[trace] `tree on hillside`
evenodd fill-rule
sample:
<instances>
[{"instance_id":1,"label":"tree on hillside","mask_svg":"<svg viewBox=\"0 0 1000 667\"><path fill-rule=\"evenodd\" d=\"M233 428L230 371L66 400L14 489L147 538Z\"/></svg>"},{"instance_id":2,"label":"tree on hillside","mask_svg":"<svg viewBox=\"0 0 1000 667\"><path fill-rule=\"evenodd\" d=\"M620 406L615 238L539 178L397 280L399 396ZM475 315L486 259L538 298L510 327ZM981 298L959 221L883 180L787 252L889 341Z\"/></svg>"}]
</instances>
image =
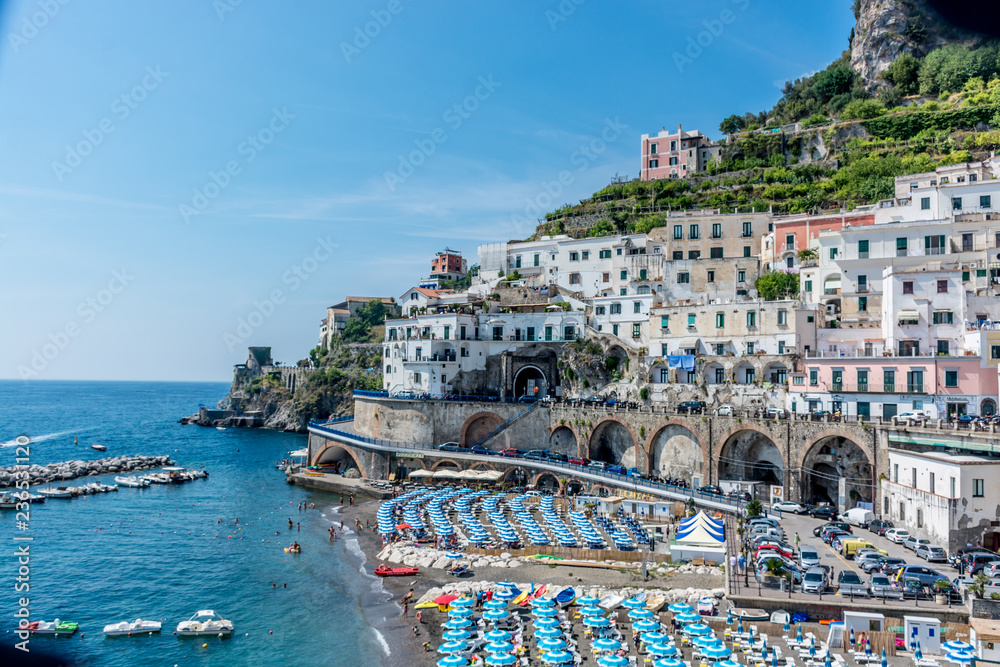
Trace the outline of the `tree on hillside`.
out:
<instances>
[{"instance_id":1,"label":"tree on hillside","mask_svg":"<svg viewBox=\"0 0 1000 667\"><path fill-rule=\"evenodd\" d=\"M737 133L746 128L746 123L745 118L734 114L723 120L720 124L720 132L727 135Z\"/></svg>"},{"instance_id":2,"label":"tree on hillside","mask_svg":"<svg viewBox=\"0 0 1000 667\"><path fill-rule=\"evenodd\" d=\"M357 310L357 317L363 320L369 326L378 326L384 322L387 311L385 306L379 298L366 303Z\"/></svg>"},{"instance_id":3,"label":"tree on hillside","mask_svg":"<svg viewBox=\"0 0 1000 667\"><path fill-rule=\"evenodd\" d=\"M919 91L919 81L920 61L911 54L904 52L892 63L882 75L884 79L893 85L902 96L916 95Z\"/></svg>"},{"instance_id":4,"label":"tree on hillside","mask_svg":"<svg viewBox=\"0 0 1000 667\"><path fill-rule=\"evenodd\" d=\"M786 298L793 298L799 295L799 280L797 274L772 271L762 276L755 281L755 287L761 298L768 301Z\"/></svg>"},{"instance_id":5,"label":"tree on hillside","mask_svg":"<svg viewBox=\"0 0 1000 667\"><path fill-rule=\"evenodd\" d=\"M351 342L367 342L370 334L370 326L365 320L358 317L349 318L341 335L342 339Z\"/></svg>"}]
</instances>

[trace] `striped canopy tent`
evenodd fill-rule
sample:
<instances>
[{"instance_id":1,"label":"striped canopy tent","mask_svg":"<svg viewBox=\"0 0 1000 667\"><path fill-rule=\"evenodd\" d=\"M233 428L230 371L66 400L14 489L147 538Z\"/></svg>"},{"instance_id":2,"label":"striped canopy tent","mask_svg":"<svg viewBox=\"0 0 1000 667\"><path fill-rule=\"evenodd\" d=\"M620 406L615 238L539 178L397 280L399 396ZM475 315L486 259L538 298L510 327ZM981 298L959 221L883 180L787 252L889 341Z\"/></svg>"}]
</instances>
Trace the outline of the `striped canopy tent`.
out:
<instances>
[{"instance_id":1,"label":"striped canopy tent","mask_svg":"<svg viewBox=\"0 0 1000 667\"><path fill-rule=\"evenodd\" d=\"M680 544L717 546L721 546L725 541L723 529L721 523L707 517L702 511L679 525L676 535L676 542Z\"/></svg>"}]
</instances>

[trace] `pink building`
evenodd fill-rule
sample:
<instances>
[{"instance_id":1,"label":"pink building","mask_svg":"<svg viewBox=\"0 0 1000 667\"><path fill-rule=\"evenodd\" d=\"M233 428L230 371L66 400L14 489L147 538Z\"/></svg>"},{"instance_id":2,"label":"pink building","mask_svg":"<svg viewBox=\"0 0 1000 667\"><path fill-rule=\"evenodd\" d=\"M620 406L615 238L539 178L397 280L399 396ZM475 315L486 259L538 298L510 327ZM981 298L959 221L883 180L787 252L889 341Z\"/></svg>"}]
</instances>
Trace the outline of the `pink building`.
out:
<instances>
[{"instance_id":1,"label":"pink building","mask_svg":"<svg viewBox=\"0 0 1000 667\"><path fill-rule=\"evenodd\" d=\"M845 356L841 357L809 357L801 360L805 371L792 374L789 394L790 409L799 414L822 411L866 418L890 418L899 414L920 410L933 419L957 415L995 414L997 409L998 376L996 367L992 367L979 356Z\"/></svg>"},{"instance_id":2,"label":"pink building","mask_svg":"<svg viewBox=\"0 0 1000 667\"><path fill-rule=\"evenodd\" d=\"M679 124L677 133L669 133L664 129L657 135L644 134L641 138L641 162L640 179L646 181L660 179L683 179L690 175L704 170L710 159L718 159L720 152L720 146L698 131L684 132Z\"/></svg>"}]
</instances>

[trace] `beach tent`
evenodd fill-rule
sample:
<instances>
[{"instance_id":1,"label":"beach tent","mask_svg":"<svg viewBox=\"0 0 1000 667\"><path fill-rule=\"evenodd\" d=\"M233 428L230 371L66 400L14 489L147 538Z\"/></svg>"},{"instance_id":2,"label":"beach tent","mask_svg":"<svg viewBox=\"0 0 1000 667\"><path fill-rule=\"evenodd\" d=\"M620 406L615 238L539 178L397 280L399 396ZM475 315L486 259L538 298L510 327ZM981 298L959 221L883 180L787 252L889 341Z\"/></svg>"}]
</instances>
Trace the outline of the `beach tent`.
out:
<instances>
[{"instance_id":1,"label":"beach tent","mask_svg":"<svg viewBox=\"0 0 1000 667\"><path fill-rule=\"evenodd\" d=\"M725 543L724 533L720 523L706 516L702 511L679 525L677 531L676 542L680 544L714 546L719 546Z\"/></svg>"},{"instance_id":2,"label":"beach tent","mask_svg":"<svg viewBox=\"0 0 1000 667\"><path fill-rule=\"evenodd\" d=\"M430 477L434 474L431 471L422 469L418 469L409 472L408 477L411 478L425 478Z\"/></svg>"}]
</instances>

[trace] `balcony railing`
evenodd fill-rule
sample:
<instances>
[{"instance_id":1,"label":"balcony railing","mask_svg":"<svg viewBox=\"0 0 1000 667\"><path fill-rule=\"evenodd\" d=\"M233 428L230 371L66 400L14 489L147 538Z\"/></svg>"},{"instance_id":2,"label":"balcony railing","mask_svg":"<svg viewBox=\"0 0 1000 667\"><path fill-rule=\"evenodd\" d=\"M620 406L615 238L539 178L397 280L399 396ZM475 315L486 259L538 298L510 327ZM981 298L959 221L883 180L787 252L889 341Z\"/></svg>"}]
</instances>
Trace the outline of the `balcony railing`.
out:
<instances>
[{"instance_id":1,"label":"balcony railing","mask_svg":"<svg viewBox=\"0 0 1000 667\"><path fill-rule=\"evenodd\" d=\"M918 383L907 383L907 393L924 393L924 386L922 383L916 384Z\"/></svg>"},{"instance_id":2,"label":"balcony railing","mask_svg":"<svg viewBox=\"0 0 1000 667\"><path fill-rule=\"evenodd\" d=\"M844 391L844 384L841 382L832 382L830 386L830 390L836 392L840 392Z\"/></svg>"}]
</instances>

